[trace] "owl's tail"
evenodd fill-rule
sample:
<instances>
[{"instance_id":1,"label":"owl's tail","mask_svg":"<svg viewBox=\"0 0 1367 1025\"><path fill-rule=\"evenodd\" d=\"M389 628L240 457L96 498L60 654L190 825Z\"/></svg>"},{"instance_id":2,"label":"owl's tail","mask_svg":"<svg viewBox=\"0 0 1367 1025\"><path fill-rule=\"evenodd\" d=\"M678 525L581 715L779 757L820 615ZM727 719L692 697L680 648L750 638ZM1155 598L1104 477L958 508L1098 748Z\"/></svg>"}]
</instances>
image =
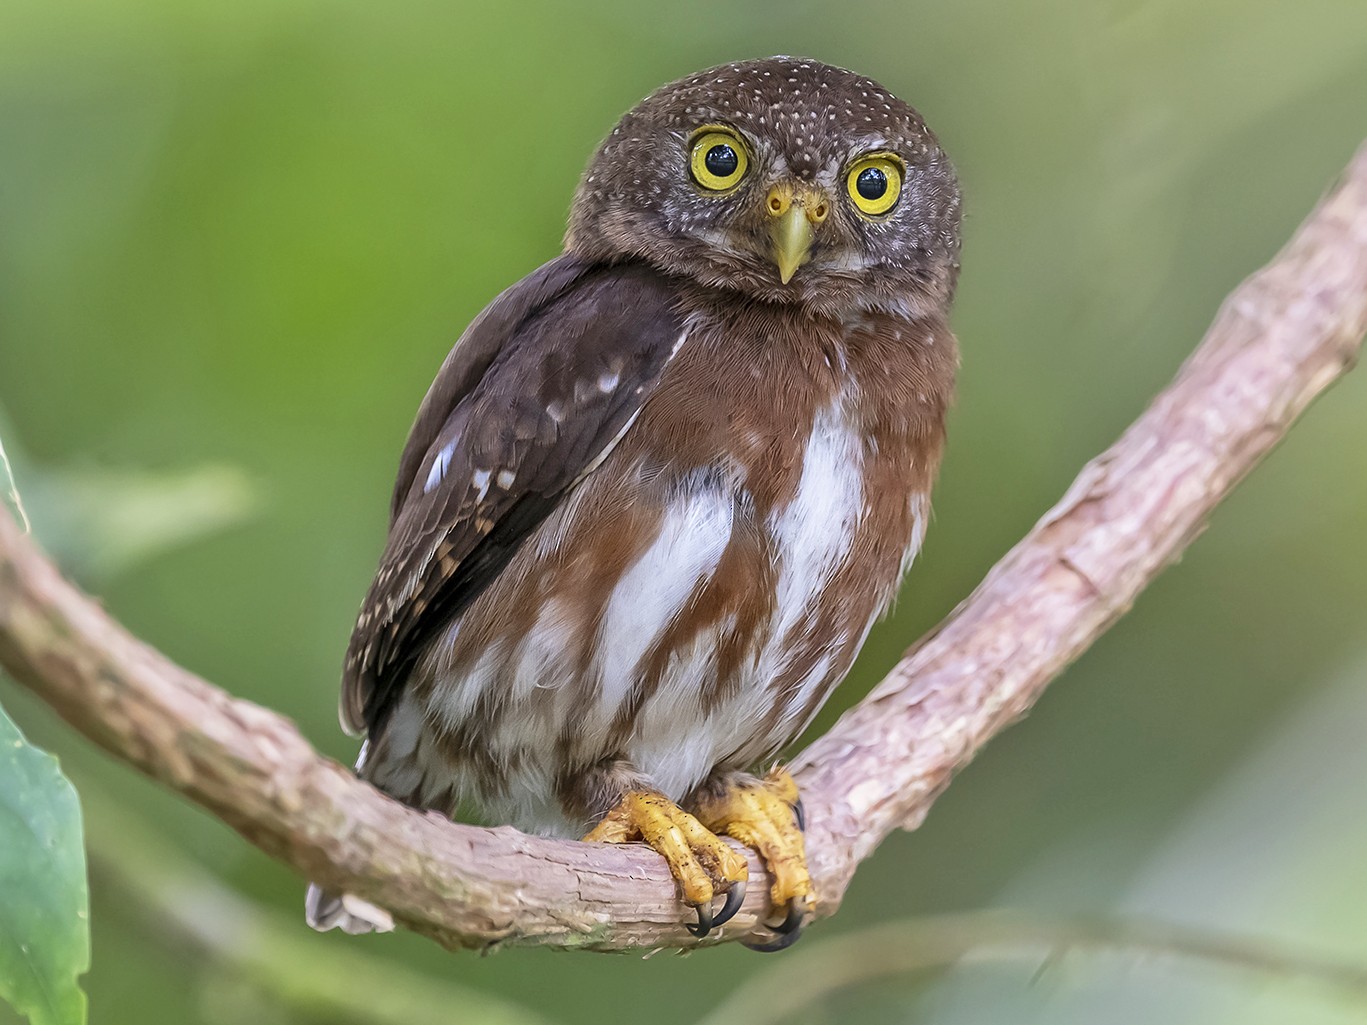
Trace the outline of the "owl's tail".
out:
<instances>
[{"instance_id":1,"label":"owl's tail","mask_svg":"<svg viewBox=\"0 0 1367 1025\"><path fill-rule=\"evenodd\" d=\"M325 932L338 927L350 935L392 931L394 927L393 919L388 911L350 894L326 891L316 884L310 884L306 897L305 912L307 924L317 931Z\"/></svg>"},{"instance_id":2,"label":"owl's tail","mask_svg":"<svg viewBox=\"0 0 1367 1025\"><path fill-rule=\"evenodd\" d=\"M314 929L322 933L337 928L354 935L376 932L388 932L394 929L393 916L384 909L350 894L325 890L312 882L308 888L305 904L306 923ZM366 769L370 744L368 739L363 742L354 769L361 778L369 778Z\"/></svg>"}]
</instances>

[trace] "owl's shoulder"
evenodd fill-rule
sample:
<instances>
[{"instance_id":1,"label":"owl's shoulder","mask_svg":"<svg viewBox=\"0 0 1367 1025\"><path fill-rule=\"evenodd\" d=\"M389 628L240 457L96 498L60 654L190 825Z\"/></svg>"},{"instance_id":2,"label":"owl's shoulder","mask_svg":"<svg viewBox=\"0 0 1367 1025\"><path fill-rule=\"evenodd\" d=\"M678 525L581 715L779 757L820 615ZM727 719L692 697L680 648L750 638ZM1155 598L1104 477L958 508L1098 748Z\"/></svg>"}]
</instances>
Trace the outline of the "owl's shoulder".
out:
<instances>
[{"instance_id":1,"label":"owl's shoulder","mask_svg":"<svg viewBox=\"0 0 1367 1025\"><path fill-rule=\"evenodd\" d=\"M446 356L417 412L402 456L391 500L391 519L396 518L426 456L457 406L494 380L489 373L495 363L517 359L558 367L568 360L581 359L596 345L603 353L627 350L639 355L646 349L668 347L678 334L677 283L641 263L601 264L565 254L546 263L496 296L471 322Z\"/></svg>"}]
</instances>

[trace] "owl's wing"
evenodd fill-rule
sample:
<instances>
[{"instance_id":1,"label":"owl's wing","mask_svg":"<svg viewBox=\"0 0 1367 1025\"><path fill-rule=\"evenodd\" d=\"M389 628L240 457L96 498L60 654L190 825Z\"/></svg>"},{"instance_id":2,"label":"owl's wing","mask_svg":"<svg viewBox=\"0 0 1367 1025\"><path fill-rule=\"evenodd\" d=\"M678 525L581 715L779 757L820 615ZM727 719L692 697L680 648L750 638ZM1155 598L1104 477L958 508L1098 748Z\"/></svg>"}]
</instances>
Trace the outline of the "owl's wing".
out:
<instances>
[{"instance_id":1,"label":"owl's wing","mask_svg":"<svg viewBox=\"0 0 1367 1025\"><path fill-rule=\"evenodd\" d=\"M640 265L593 266L562 256L503 293L472 323L447 358L421 407L403 455L392 504L390 532L377 574L364 602L345 658L341 702L342 722L353 730L375 729L401 692L405 678L426 642L469 605L506 565L521 543L626 432L682 339L682 325L668 280Z\"/></svg>"}]
</instances>

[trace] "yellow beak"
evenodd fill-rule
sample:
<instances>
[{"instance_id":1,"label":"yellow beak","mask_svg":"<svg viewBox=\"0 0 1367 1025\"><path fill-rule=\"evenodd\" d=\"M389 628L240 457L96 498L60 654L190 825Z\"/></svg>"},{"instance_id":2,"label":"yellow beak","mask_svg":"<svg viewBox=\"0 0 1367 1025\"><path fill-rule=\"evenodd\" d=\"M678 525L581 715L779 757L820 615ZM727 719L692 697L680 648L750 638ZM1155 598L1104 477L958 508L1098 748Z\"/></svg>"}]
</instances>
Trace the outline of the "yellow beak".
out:
<instances>
[{"instance_id":1,"label":"yellow beak","mask_svg":"<svg viewBox=\"0 0 1367 1025\"><path fill-rule=\"evenodd\" d=\"M772 256L779 270L781 282L787 284L801 265L807 261L814 234L813 228L801 207L793 206L771 224L771 234L773 242Z\"/></svg>"},{"instance_id":2,"label":"yellow beak","mask_svg":"<svg viewBox=\"0 0 1367 1025\"><path fill-rule=\"evenodd\" d=\"M766 198L766 212L770 215L771 255L779 271L781 282L787 285L801 265L808 261L815 232L815 226L825 220L830 205L819 191L787 183L781 183L772 187Z\"/></svg>"}]
</instances>

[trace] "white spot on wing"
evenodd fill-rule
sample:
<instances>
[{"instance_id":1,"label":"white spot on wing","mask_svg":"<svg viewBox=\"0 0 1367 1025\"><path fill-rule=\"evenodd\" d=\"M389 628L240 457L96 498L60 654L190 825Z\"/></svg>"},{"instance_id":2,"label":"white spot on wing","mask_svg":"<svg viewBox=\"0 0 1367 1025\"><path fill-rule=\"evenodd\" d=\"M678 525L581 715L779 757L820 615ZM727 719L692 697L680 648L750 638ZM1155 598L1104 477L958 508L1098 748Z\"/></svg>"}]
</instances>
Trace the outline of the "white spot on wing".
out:
<instances>
[{"instance_id":1,"label":"white spot on wing","mask_svg":"<svg viewBox=\"0 0 1367 1025\"><path fill-rule=\"evenodd\" d=\"M611 440L585 467L576 477L573 484L577 484L600 466L633 425L640 414L642 408L638 406L619 431ZM684 330L678 337L671 350L669 358L665 362L665 366L673 358L688 337L688 331Z\"/></svg>"},{"instance_id":2,"label":"white spot on wing","mask_svg":"<svg viewBox=\"0 0 1367 1025\"><path fill-rule=\"evenodd\" d=\"M438 453L430 469L424 485L424 493L430 493L440 482L449 468L449 464L454 452L455 442L454 440L443 447Z\"/></svg>"},{"instance_id":3,"label":"white spot on wing","mask_svg":"<svg viewBox=\"0 0 1367 1025\"><path fill-rule=\"evenodd\" d=\"M471 479L471 484L477 491L477 501L483 501L487 494L489 488L492 475L491 471L486 469L479 469L474 472Z\"/></svg>"}]
</instances>

